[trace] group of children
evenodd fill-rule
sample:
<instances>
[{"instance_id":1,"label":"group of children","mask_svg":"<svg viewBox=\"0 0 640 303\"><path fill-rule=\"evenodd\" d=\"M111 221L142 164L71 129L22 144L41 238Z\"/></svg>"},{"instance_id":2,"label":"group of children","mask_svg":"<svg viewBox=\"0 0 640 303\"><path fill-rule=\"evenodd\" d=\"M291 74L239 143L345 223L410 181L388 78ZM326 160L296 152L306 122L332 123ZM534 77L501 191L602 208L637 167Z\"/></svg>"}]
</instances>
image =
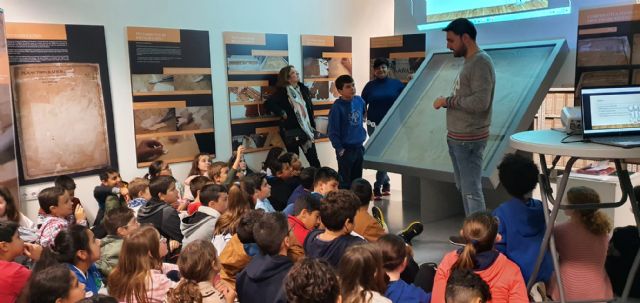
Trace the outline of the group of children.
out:
<instances>
[{"instance_id":1,"label":"group of children","mask_svg":"<svg viewBox=\"0 0 640 303\"><path fill-rule=\"evenodd\" d=\"M498 168L501 183L512 197L492 212L475 212L464 220L460 233L465 240L464 246L445 255L438 266L418 265L413 258L412 239L422 231L422 224L414 222L398 235L390 234L382 219L371 214L382 212L374 206L370 211L373 192L371 184L362 178L345 179L345 175L327 167L302 167L297 155L275 148L270 151L262 172L254 173L244 164L243 147L239 147L230 162L210 162L208 155L196 155L191 174L184 183L176 182L168 165L161 161L154 161L145 177L124 183L116 170L108 169L100 174L101 183L93 191L100 211L90 228L80 201L74 197L75 183L67 176L57 177L54 186L40 191L38 198L42 214L35 224L17 210L16 202L6 189L0 187L0 285L0 302L270 302L524 302L530 299L525 283L531 276L545 229L544 212L541 202L531 197L537 183L538 169L530 159L514 154L505 156ZM574 300L611 298L620 287L612 286L606 270L624 267L620 254L634 253L618 242L618 256L606 256L611 223L600 210L566 210L569 221L555 227L554 234L560 259L560 273L566 299ZM535 282L548 288L551 298L558 300L559 292L550 257L545 256ZM599 203L598 194L590 188L578 187L568 190L569 204ZM347 140L337 150L338 157L357 152ZM610 270L613 282L621 273Z\"/></svg>"}]
</instances>

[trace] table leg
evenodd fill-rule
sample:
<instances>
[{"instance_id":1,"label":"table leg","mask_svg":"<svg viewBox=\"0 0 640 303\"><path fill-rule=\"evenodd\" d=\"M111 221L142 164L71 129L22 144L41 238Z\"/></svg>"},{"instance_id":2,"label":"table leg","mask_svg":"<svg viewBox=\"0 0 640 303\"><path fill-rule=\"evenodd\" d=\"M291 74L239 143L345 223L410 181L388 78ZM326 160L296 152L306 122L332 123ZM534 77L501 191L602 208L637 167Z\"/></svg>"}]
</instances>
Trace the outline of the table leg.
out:
<instances>
[{"instance_id":1,"label":"table leg","mask_svg":"<svg viewBox=\"0 0 640 303\"><path fill-rule=\"evenodd\" d=\"M624 194L628 195L638 230L640 236L640 210L638 204L638 199L635 195L628 171L626 168L626 164L623 166L620 160L615 160L616 167L621 190ZM640 264L640 251L639 249L630 269L621 298L622 302L627 302L628 297Z\"/></svg>"}]
</instances>

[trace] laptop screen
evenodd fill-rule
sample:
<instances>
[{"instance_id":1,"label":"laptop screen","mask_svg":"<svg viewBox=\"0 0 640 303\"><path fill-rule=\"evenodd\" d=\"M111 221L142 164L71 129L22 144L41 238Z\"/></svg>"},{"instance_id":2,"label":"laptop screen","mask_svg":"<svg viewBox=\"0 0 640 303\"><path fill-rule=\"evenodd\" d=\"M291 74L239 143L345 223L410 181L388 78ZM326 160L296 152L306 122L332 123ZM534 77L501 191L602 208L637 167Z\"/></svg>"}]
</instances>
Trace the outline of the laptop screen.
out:
<instances>
[{"instance_id":1,"label":"laptop screen","mask_svg":"<svg viewBox=\"0 0 640 303\"><path fill-rule=\"evenodd\" d=\"M582 102L582 117L583 133L585 138L592 137L626 135L636 135L640 134L640 86L626 87L594 88L585 88L581 90Z\"/></svg>"}]
</instances>

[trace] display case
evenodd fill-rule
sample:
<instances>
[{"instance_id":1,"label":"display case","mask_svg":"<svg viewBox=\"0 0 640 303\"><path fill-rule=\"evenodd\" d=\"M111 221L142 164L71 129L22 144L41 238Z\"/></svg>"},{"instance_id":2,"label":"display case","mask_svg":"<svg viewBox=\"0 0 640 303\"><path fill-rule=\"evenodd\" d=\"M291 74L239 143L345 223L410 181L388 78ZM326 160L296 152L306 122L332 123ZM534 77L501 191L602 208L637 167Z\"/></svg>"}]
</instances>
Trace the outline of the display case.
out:
<instances>
[{"instance_id":1,"label":"display case","mask_svg":"<svg viewBox=\"0 0 640 303\"><path fill-rule=\"evenodd\" d=\"M441 181L453 181L453 170L446 142L446 109L435 110L432 104L437 97L451 95L454 82L464 62L462 58L456 58L448 51L436 51L429 55L407 87L390 110L378 129L367 143L364 159L366 168L377 169ZM511 134L529 128L538 109L561 66L568 51L565 40L545 41L486 46L482 47L492 59L496 75L496 83L489 139L484 153L483 168L483 186L496 188L498 182L496 168L508 148L508 139Z\"/></svg>"}]
</instances>

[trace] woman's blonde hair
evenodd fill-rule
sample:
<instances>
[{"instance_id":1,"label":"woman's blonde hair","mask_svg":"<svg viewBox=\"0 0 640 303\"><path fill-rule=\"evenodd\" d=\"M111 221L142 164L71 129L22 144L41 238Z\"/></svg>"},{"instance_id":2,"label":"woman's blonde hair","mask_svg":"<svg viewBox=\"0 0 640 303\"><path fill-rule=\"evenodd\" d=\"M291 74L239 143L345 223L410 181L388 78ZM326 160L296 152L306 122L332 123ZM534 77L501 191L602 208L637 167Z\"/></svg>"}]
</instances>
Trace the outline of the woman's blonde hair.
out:
<instances>
[{"instance_id":1,"label":"woman's blonde hair","mask_svg":"<svg viewBox=\"0 0 640 303\"><path fill-rule=\"evenodd\" d=\"M456 262L453 264L452 269L472 269L476 266L474 261L477 253L493 250L496 237L498 233L498 219L488 212L480 211L469 215L464 221L462 231L462 235L466 242L466 243Z\"/></svg>"},{"instance_id":2,"label":"woman's blonde hair","mask_svg":"<svg viewBox=\"0 0 640 303\"><path fill-rule=\"evenodd\" d=\"M383 295L386 289L385 272L383 267L382 254L375 244L370 243L351 246L347 249L341 259L338 266L338 274L340 279L342 298L344 303L367 303L371 298L371 292L377 292Z\"/></svg>"},{"instance_id":3,"label":"woman's blonde hair","mask_svg":"<svg viewBox=\"0 0 640 303\"><path fill-rule=\"evenodd\" d=\"M601 211L596 209L576 209L572 211L577 215L580 222L594 235L601 235L609 233L612 228L612 224L608 216ZM591 188L583 186L579 186L570 188L567 193L567 201L571 204L579 205L580 204L591 204L600 203L600 198L597 192Z\"/></svg>"},{"instance_id":4,"label":"woman's blonde hair","mask_svg":"<svg viewBox=\"0 0 640 303\"><path fill-rule=\"evenodd\" d=\"M202 303L203 298L199 288L198 283L204 281L208 281L220 271L220 265L217 257L215 248L210 241L201 240L197 240L190 243L182 249L177 264L179 268L182 279L180 283L174 288L170 290L167 295L167 303L174 303L193 302Z\"/></svg>"},{"instance_id":5,"label":"woman's blonde hair","mask_svg":"<svg viewBox=\"0 0 640 303\"><path fill-rule=\"evenodd\" d=\"M150 303L147 293L147 282L151 270L160 268L162 264L162 259L160 255L160 236L157 230L152 226L141 226L140 228L124 239L117 265L108 278L108 284L109 294L121 301L136 301L140 303Z\"/></svg>"}]
</instances>

